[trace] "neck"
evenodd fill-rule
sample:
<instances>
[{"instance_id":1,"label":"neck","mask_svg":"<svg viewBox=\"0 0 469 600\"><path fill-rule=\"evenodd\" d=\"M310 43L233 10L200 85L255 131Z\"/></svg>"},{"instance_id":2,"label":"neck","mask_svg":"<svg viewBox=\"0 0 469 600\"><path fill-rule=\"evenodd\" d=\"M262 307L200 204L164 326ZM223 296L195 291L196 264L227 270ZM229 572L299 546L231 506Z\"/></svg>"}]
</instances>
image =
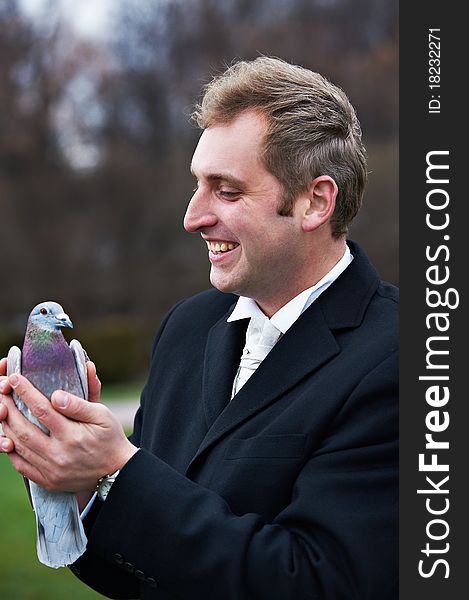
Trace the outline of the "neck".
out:
<instances>
[{"instance_id":1,"label":"neck","mask_svg":"<svg viewBox=\"0 0 469 600\"><path fill-rule=\"evenodd\" d=\"M328 244L320 245L316 248L315 252L307 253L308 258L305 267L303 276L297 276L288 286L281 290L277 290L275 295L254 298L259 307L269 319L279 310L295 297L305 290L313 286L317 283L340 261L344 254L346 247L346 241L344 237L338 240L333 240Z\"/></svg>"},{"instance_id":2,"label":"neck","mask_svg":"<svg viewBox=\"0 0 469 600\"><path fill-rule=\"evenodd\" d=\"M34 356L34 360L39 360L44 353L45 348L47 348L48 353L61 354L63 346L68 346L60 330L44 329L33 324L29 324L26 331L23 349L23 358L29 357L30 358Z\"/></svg>"},{"instance_id":3,"label":"neck","mask_svg":"<svg viewBox=\"0 0 469 600\"><path fill-rule=\"evenodd\" d=\"M28 339L38 341L42 340L47 341L51 339L57 339L63 336L59 329L52 329L38 326L33 323L30 323L27 328L25 336L25 339Z\"/></svg>"}]
</instances>

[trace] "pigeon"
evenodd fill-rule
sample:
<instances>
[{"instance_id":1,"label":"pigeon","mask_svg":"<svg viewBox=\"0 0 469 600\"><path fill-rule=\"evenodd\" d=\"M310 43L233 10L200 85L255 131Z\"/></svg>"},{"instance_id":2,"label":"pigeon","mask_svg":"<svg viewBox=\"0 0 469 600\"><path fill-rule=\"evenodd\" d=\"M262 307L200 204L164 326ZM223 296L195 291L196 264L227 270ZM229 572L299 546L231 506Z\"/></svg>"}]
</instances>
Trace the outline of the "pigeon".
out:
<instances>
[{"instance_id":1,"label":"pigeon","mask_svg":"<svg viewBox=\"0 0 469 600\"><path fill-rule=\"evenodd\" d=\"M62 333L61 327L73 328L72 322L59 303L48 301L38 304L29 315L22 351L14 345L8 353L7 374L21 373L50 400L52 393L56 390L61 389L88 400L88 391L86 362L88 358L80 343L73 339L69 346ZM25 479L36 518L37 532L37 553L39 561L48 567L59 568L72 564L83 554L86 548L87 540L79 513L78 503L74 494L67 492L50 492L31 481ZM19 410L33 423L47 433L47 428L35 418L17 394L13 393L13 398Z\"/></svg>"}]
</instances>

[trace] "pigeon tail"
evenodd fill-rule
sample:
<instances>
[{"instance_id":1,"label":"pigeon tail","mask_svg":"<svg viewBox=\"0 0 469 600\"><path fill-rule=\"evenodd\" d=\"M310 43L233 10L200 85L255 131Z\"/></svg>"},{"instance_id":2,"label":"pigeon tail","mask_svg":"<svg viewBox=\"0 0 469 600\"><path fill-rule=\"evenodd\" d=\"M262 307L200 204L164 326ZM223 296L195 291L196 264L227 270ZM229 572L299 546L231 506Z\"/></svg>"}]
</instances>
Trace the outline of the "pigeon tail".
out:
<instances>
[{"instance_id":1,"label":"pigeon tail","mask_svg":"<svg viewBox=\"0 0 469 600\"><path fill-rule=\"evenodd\" d=\"M63 492L50 493L34 483L30 482L34 508L36 514L37 534L37 553L39 561L46 566L53 568L65 567L75 562L86 551L87 539L79 513L77 500L73 493Z\"/></svg>"}]
</instances>

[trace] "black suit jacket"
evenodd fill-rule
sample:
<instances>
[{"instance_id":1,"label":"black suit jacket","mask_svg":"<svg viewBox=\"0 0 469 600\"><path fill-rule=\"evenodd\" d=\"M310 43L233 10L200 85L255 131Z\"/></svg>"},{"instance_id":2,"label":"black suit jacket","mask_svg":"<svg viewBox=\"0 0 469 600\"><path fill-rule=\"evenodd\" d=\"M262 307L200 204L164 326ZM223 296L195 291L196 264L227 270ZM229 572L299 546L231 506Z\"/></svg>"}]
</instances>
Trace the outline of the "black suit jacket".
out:
<instances>
[{"instance_id":1,"label":"black suit jacket","mask_svg":"<svg viewBox=\"0 0 469 600\"><path fill-rule=\"evenodd\" d=\"M397 597L397 475L398 309L396 288L381 281L361 249L350 242L355 260L290 328L237 395L229 402L231 388L244 342L247 320L226 323L237 297L211 290L177 304L162 324L154 344L150 374L137 416L132 441L141 448L119 474L104 505L97 501L87 523L89 539L88 552L71 568L81 579L104 594L114 598L316 600L386 600Z\"/></svg>"}]
</instances>

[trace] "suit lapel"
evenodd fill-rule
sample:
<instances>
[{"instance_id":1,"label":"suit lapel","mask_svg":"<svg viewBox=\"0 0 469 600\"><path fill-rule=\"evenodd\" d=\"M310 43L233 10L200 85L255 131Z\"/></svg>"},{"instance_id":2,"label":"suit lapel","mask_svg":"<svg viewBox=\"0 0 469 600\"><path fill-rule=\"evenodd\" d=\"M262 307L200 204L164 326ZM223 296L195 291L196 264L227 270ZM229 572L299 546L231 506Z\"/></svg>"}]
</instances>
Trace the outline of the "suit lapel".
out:
<instances>
[{"instance_id":1,"label":"suit lapel","mask_svg":"<svg viewBox=\"0 0 469 600\"><path fill-rule=\"evenodd\" d=\"M204 361L203 388L203 398L207 427L211 427L217 417L230 400L233 382L238 366L244 343L248 320L244 319L230 323L227 322L229 312L211 328L207 340Z\"/></svg>"},{"instance_id":2,"label":"suit lapel","mask_svg":"<svg viewBox=\"0 0 469 600\"><path fill-rule=\"evenodd\" d=\"M193 459L192 464L202 452L224 435L277 399L295 385L303 378L339 352L339 348L326 323L319 303L315 303L298 320L277 343L252 376L230 403L229 401L233 380L236 372L244 343L247 320L230 323L217 323L212 329L208 338L204 382L204 399L209 430L206 435ZM227 335L227 326L231 327L238 324L238 330ZM223 353L228 351L231 364L227 367L227 355Z\"/></svg>"}]
</instances>

